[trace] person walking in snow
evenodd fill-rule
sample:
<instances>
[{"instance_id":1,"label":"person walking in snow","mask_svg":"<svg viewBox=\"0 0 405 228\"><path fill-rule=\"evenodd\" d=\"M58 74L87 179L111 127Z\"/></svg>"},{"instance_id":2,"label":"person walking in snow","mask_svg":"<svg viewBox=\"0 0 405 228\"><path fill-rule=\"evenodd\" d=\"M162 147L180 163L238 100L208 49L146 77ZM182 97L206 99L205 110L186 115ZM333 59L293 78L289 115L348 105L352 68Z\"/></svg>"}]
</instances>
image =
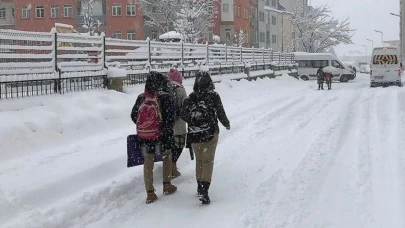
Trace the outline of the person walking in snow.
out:
<instances>
[{"instance_id":1,"label":"person walking in snow","mask_svg":"<svg viewBox=\"0 0 405 228\"><path fill-rule=\"evenodd\" d=\"M322 89L323 90L324 90L323 86L325 78L325 72L324 74L323 69L324 68L320 67L317 72L317 76L318 90Z\"/></svg>"},{"instance_id":2,"label":"person walking in snow","mask_svg":"<svg viewBox=\"0 0 405 228\"><path fill-rule=\"evenodd\" d=\"M168 77L170 81L173 92L174 104L174 118L175 122L174 131L174 146L172 150L172 179L182 175L178 170L177 166L177 162L182 153L186 143L186 135L187 131L186 126L186 122L180 118L180 112L183 105L184 100L188 97L185 89L182 84L182 76L180 72L175 69L171 69L169 73L168 72Z\"/></svg>"},{"instance_id":3,"label":"person walking in snow","mask_svg":"<svg viewBox=\"0 0 405 228\"><path fill-rule=\"evenodd\" d=\"M136 124L140 147L144 156L144 182L147 194L146 203L149 204L157 200L153 180L154 158L156 153L162 154L163 160L163 193L167 195L173 194L178 188L171 184L172 174L172 159L171 150L174 143L173 136L174 118L173 111L173 107L168 93L164 91L167 86L167 79L161 73L155 72L151 72L146 81L144 93L139 95L133 108L131 114L132 121Z\"/></svg>"},{"instance_id":4,"label":"person walking in snow","mask_svg":"<svg viewBox=\"0 0 405 228\"><path fill-rule=\"evenodd\" d=\"M230 123L225 112L221 99L218 93L214 91L215 87L209 73L207 72L199 72L196 78L192 93L185 99L181 113L181 118L187 122L188 126L187 141L191 143L196 156L196 168L197 190L200 201L204 204L209 204L210 200L208 193L211 184L215 154L218 141L219 130L218 123L218 119L227 130L230 130Z\"/></svg>"}]
</instances>

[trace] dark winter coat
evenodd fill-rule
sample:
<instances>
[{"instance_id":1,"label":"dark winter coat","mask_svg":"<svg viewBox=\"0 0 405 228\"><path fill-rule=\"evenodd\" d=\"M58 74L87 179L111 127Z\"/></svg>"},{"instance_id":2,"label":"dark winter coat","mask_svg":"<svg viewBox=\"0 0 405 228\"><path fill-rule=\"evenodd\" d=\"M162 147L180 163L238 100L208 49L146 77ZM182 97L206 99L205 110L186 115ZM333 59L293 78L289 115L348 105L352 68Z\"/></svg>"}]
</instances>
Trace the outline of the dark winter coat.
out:
<instances>
[{"instance_id":1,"label":"dark winter coat","mask_svg":"<svg viewBox=\"0 0 405 228\"><path fill-rule=\"evenodd\" d=\"M173 134L174 120L173 105L172 100L170 96L167 92L167 79L161 73L155 72L151 72L148 77L146 81L145 88L145 92L153 94L158 92L158 98L160 106L162 118L161 132L161 136L158 141L163 144L163 150L168 150L172 148L174 144ZM137 121L139 108L145 98L143 94L140 94L137 99L131 113L131 118L135 125ZM141 143L156 143L157 141L144 140L140 139Z\"/></svg>"},{"instance_id":2,"label":"dark winter coat","mask_svg":"<svg viewBox=\"0 0 405 228\"><path fill-rule=\"evenodd\" d=\"M325 78L325 74L322 69L323 68L319 68L317 72L317 78L318 84L322 84L324 82Z\"/></svg>"},{"instance_id":3,"label":"dark winter coat","mask_svg":"<svg viewBox=\"0 0 405 228\"><path fill-rule=\"evenodd\" d=\"M219 134L218 119L226 128L230 128L230 122L227 117L220 97L218 93L214 91L215 87L209 74L207 73L199 73L196 78L192 93L187 97L183 104L181 112L181 117L185 122L190 123L190 113L192 105L199 101L203 100L211 107L208 107L212 121L210 125L211 128L214 133Z\"/></svg>"}]
</instances>

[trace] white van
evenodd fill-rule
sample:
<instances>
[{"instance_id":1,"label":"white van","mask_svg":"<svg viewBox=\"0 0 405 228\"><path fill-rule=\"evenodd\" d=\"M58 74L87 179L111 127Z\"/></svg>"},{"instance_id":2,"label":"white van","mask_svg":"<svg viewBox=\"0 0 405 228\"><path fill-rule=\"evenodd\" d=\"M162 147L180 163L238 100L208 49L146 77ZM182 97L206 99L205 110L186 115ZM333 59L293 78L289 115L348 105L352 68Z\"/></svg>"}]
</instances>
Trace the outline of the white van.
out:
<instances>
[{"instance_id":1,"label":"white van","mask_svg":"<svg viewBox=\"0 0 405 228\"><path fill-rule=\"evenodd\" d=\"M332 80L334 81L347 82L354 79L355 77L354 71L342 63L333 55L329 53L314 53L298 52L294 52L296 64L298 62L298 75L301 79L306 80L317 80L317 72L320 67L326 67L331 66L337 69L337 72L333 76Z\"/></svg>"},{"instance_id":2,"label":"white van","mask_svg":"<svg viewBox=\"0 0 405 228\"><path fill-rule=\"evenodd\" d=\"M387 46L385 47L377 47L373 49L370 73L370 86L372 87L384 85L395 85L402 86L400 64L398 58L398 52L397 47Z\"/></svg>"}]
</instances>

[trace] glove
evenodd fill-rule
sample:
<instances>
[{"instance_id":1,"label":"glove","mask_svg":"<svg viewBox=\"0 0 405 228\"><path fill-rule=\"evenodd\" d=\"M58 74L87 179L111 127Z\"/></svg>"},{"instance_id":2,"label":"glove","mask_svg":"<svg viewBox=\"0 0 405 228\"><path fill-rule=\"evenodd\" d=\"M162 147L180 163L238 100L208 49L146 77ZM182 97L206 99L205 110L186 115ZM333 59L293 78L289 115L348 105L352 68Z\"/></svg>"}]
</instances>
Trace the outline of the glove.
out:
<instances>
[{"instance_id":1,"label":"glove","mask_svg":"<svg viewBox=\"0 0 405 228\"><path fill-rule=\"evenodd\" d=\"M231 126L230 128L230 125L225 128L228 130L230 130Z\"/></svg>"}]
</instances>

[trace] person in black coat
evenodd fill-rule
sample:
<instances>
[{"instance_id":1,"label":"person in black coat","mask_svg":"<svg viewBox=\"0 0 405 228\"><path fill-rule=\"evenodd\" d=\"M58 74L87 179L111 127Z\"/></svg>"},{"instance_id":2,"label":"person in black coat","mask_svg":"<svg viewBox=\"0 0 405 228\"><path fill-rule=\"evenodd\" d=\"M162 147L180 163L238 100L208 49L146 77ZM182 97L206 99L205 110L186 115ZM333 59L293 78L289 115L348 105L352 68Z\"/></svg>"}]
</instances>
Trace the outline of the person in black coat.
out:
<instances>
[{"instance_id":1,"label":"person in black coat","mask_svg":"<svg viewBox=\"0 0 405 228\"><path fill-rule=\"evenodd\" d=\"M168 195L174 193L177 189L177 187L171 184L172 165L171 150L174 144L173 134L174 121L173 104L170 95L166 92L167 88L167 79L161 73L155 72L151 72L146 80L145 89L145 93L152 94L156 94L158 98L158 102L160 107L161 120L160 127L160 136L158 139L154 140L139 139L140 146L144 155L145 160L144 167L144 179L147 196L146 203L148 204L157 200L157 198L153 184L153 179L154 157L155 153L160 153L163 157L163 192ZM144 93L139 95L131 112L131 118L134 123L137 124L138 118L138 112L141 105L145 99L145 95Z\"/></svg>"},{"instance_id":2,"label":"person in black coat","mask_svg":"<svg viewBox=\"0 0 405 228\"><path fill-rule=\"evenodd\" d=\"M317 76L318 90L322 89L323 90L324 90L323 86L325 79L325 74L322 67L320 67L317 72Z\"/></svg>"},{"instance_id":3,"label":"person in black coat","mask_svg":"<svg viewBox=\"0 0 405 228\"><path fill-rule=\"evenodd\" d=\"M230 123L225 112L221 99L218 93L214 91L215 87L208 72L204 72L197 75L193 89L193 91L184 102L180 115L183 120L188 123L188 127L187 140L192 146L196 156L196 167L197 189L200 201L204 204L209 204L210 200L208 193L212 177L215 153L218 142L219 128L218 119L227 130L230 130ZM194 120L200 118L199 122Z\"/></svg>"}]
</instances>

